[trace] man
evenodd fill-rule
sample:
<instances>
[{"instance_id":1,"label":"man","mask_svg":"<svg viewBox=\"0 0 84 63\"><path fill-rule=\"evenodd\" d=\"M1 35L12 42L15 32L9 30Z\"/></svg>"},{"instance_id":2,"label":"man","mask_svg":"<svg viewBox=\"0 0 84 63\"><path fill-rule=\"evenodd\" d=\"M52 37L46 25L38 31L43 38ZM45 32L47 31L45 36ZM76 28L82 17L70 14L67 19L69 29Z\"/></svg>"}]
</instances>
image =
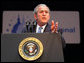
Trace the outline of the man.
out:
<instances>
[{"instance_id":1,"label":"man","mask_svg":"<svg viewBox=\"0 0 84 63\"><path fill-rule=\"evenodd\" d=\"M54 23L53 19L50 26L50 24L48 24L48 22L50 18L50 9L46 6L48 5L42 4L40 4L36 6L34 10L34 17L36 21L35 20L36 24L35 27L33 24L30 28L29 25L26 29L26 26L22 31L22 33L26 33L31 32L40 33L47 32L58 33L60 31L56 29L58 28L58 22ZM63 37L62 38L63 47L65 47L65 41Z\"/></svg>"},{"instance_id":2,"label":"man","mask_svg":"<svg viewBox=\"0 0 84 63\"><path fill-rule=\"evenodd\" d=\"M48 22L50 18L50 9L44 4L40 4L37 6L36 7L34 10L34 17L36 21L37 25L35 26L34 27L33 32L40 33L47 32L51 32L56 33L57 31L58 23L57 21L55 25L53 20L52 19L52 23L51 27L48 23ZM25 28L22 30L22 33L30 32L30 30ZM41 31L39 31L39 27L41 27Z\"/></svg>"}]
</instances>

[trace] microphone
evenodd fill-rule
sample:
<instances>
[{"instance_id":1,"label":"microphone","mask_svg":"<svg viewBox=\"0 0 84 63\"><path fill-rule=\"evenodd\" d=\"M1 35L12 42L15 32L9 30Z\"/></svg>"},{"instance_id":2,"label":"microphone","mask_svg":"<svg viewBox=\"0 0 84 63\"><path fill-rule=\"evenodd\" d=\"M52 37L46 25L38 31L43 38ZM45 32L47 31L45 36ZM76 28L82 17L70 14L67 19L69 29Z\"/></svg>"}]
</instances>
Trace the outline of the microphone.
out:
<instances>
[{"instance_id":1,"label":"microphone","mask_svg":"<svg viewBox=\"0 0 84 63\"><path fill-rule=\"evenodd\" d=\"M33 21L33 29L35 29L37 24L37 22L35 21Z\"/></svg>"},{"instance_id":2,"label":"microphone","mask_svg":"<svg viewBox=\"0 0 84 63\"><path fill-rule=\"evenodd\" d=\"M27 32L31 32L31 33L35 31L36 27L36 23L37 25L36 21L31 22L27 21L26 24Z\"/></svg>"},{"instance_id":3,"label":"microphone","mask_svg":"<svg viewBox=\"0 0 84 63\"><path fill-rule=\"evenodd\" d=\"M26 25L27 33L29 30L30 22L28 21L27 20Z\"/></svg>"},{"instance_id":4,"label":"microphone","mask_svg":"<svg viewBox=\"0 0 84 63\"><path fill-rule=\"evenodd\" d=\"M36 28L36 21L34 21L31 23L30 32L34 32Z\"/></svg>"}]
</instances>

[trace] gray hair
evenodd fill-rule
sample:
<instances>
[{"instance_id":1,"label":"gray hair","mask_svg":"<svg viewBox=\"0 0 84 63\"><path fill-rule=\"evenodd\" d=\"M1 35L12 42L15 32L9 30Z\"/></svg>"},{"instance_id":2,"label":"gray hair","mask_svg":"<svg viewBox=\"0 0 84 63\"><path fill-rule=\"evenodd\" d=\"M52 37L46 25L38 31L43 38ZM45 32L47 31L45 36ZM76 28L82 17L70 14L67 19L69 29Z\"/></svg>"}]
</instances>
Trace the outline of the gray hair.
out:
<instances>
[{"instance_id":1,"label":"gray hair","mask_svg":"<svg viewBox=\"0 0 84 63\"><path fill-rule=\"evenodd\" d=\"M44 4L40 4L38 5L34 8L34 12L32 13L37 14L38 10L40 6L46 6L47 7L49 12L50 12L50 10L48 6Z\"/></svg>"}]
</instances>

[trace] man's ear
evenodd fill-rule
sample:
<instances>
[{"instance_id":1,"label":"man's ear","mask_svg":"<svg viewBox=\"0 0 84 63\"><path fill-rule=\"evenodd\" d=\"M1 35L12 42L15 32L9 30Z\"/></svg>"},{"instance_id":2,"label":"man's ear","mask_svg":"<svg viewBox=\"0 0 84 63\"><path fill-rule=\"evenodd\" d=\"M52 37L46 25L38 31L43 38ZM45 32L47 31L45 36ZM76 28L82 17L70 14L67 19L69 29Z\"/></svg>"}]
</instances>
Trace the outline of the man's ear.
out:
<instances>
[{"instance_id":1,"label":"man's ear","mask_svg":"<svg viewBox=\"0 0 84 63\"><path fill-rule=\"evenodd\" d=\"M37 15L35 13L34 16L35 20L37 20Z\"/></svg>"}]
</instances>

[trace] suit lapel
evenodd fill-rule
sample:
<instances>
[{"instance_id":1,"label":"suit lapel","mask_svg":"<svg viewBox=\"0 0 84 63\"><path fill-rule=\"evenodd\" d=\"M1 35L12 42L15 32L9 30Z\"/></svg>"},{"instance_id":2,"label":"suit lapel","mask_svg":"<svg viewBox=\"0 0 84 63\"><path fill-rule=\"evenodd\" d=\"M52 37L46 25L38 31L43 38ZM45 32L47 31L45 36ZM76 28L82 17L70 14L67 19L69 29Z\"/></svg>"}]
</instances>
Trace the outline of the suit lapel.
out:
<instances>
[{"instance_id":1,"label":"suit lapel","mask_svg":"<svg viewBox=\"0 0 84 63\"><path fill-rule=\"evenodd\" d=\"M46 28L45 26L44 32L51 32L51 25L47 23ZM36 33L37 21L35 26L34 24L33 27L33 32Z\"/></svg>"},{"instance_id":2,"label":"suit lapel","mask_svg":"<svg viewBox=\"0 0 84 63\"><path fill-rule=\"evenodd\" d=\"M46 27L45 28L44 32L51 32L51 26L47 23Z\"/></svg>"}]
</instances>

